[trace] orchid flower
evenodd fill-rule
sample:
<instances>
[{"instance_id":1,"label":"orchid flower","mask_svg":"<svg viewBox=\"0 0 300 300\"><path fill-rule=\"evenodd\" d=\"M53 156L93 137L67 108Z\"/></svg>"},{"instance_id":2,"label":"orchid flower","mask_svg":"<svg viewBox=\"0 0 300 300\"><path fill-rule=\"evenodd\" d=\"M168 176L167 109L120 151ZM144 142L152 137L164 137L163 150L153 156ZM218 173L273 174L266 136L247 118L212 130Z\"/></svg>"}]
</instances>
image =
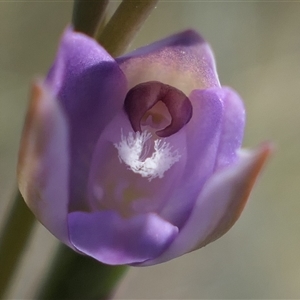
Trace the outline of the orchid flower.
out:
<instances>
[{"instance_id":1,"label":"orchid flower","mask_svg":"<svg viewBox=\"0 0 300 300\"><path fill-rule=\"evenodd\" d=\"M59 239L74 250L104 263L113 265L124 264L143 266L161 263L200 248L217 239L229 230L241 214L254 182L270 152L270 146L265 144L252 151L241 149L245 119L245 110L242 100L234 90L221 86L217 75L214 58L210 47L200 35L191 30L176 34L115 59L110 56L95 40L70 28L63 35L54 64L45 80L36 80L33 85L30 105L25 124L20 150L18 172L20 190L27 204L42 224Z\"/></svg>"}]
</instances>

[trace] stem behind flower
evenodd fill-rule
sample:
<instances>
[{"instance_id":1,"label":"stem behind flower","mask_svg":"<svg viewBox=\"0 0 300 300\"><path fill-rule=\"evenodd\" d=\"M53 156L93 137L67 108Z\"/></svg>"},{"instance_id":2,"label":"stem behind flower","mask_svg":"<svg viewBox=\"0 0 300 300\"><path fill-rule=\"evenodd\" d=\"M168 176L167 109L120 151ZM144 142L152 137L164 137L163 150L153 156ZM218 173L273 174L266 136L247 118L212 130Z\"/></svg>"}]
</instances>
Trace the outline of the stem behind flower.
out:
<instances>
[{"instance_id":1,"label":"stem behind flower","mask_svg":"<svg viewBox=\"0 0 300 300\"><path fill-rule=\"evenodd\" d=\"M35 222L35 218L26 205L20 193L18 192L1 233L0 238L0 299L3 299L4 293L19 262L21 256L28 242L33 226Z\"/></svg>"},{"instance_id":2,"label":"stem behind flower","mask_svg":"<svg viewBox=\"0 0 300 300\"><path fill-rule=\"evenodd\" d=\"M112 266L103 264L89 257L78 254L61 243L52 263L51 261L51 268L35 299L51 300L56 299L64 300L77 299L109 299L114 289L124 273L128 268L127 266Z\"/></svg>"},{"instance_id":3,"label":"stem behind flower","mask_svg":"<svg viewBox=\"0 0 300 300\"><path fill-rule=\"evenodd\" d=\"M159 0L123 0L123 1L118 8L115 13L110 20L103 31L100 35L98 39L99 43L114 57L118 56L125 52L127 48L151 12L155 7Z\"/></svg>"},{"instance_id":4,"label":"stem behind flower","mask_svg":"<svg viewBox=\"0 0 300 300\"><path fill-rule=\"evenodd\" d=\"M103 17L104 17L106 8L108 4L109 0L93 0L95 1L87 0L75 0L74 2L72 22L76 31L82 32L90 36L94 36L97 30L99 25L102 21Z\"/></svg>"}]
</instances>

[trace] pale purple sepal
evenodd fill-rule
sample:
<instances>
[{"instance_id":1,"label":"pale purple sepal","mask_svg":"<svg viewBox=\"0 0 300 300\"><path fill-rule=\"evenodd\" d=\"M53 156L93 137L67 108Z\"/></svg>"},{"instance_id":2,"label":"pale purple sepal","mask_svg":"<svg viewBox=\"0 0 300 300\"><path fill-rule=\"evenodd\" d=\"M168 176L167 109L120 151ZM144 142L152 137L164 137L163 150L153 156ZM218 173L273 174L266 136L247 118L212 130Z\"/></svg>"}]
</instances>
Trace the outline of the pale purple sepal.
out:
<instances>
[{"instance_id":1,"label":"pale purple sepal","mask_svg":"<svg viewBox=\"0 0 300 300\"><path fill-rule=\"evenodd\" d=\"M193 106L193 116L189 123L185 126L187 159L186 163L180 184L176 185L166 204L160 214L167 220L180 227L184 224L191 211L195 201L205 182L211 175L214 169L220 139L221 125L223 114L223 104L221 99L215 94L206 92L206 90L196 90L190 95L190 99Z\"/></svg>"},{"instance_id":2,"label":"pale purple sepal","mask_svg":"<svg viewBox=\"0 0 300 300\"><path fill-rule=\"evenodd\" d=\"M213 94L217 97L222 100L223 106L223 110L222 127L220 137L220 141L218 150L218 154L215 166L215 171L216 171L227 166L229 166L235 162L237 158L237 150L241 147L244 134L245 120L245 110L243 102L239 95L235 91L228 87L223 87L220 89L208 89L206 94Z\"/></svg>"},{"instance_id":3,"label":"pale purple sepal","mask_svg":"<svg viewBox=\"0 0 300 300\"><path fill-rule=\"evenodd\" d=\"M67 29L63 35L55 62L48 75L47 83L61 104L67 117L70 129L70 140L71 158L70 167L70 207L72 210L77 209L81 209L85 207L84 201L91 156L96 142L100 134L110 120L122 107L127 88L127 83L124 75L113 58L94 40L83 34L75 32L71 29Z\"/></svg>"}]
</instances>

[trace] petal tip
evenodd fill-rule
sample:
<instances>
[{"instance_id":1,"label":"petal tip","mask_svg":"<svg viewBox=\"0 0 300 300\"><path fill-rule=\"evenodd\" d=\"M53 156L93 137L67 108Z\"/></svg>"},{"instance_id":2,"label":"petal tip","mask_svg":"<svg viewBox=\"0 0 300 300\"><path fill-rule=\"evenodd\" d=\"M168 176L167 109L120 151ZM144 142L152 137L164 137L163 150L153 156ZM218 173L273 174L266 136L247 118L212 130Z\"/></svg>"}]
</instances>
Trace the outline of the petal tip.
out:
<instances>
[{"instance_id":1,"label":"petal tip","mask_svg":"<svg viewBox=\"0 0 300 300\"><path fill-rule=\"evenodd\" d=\"M274 152L275 150L275 145L271 142L268 141L264 142L259 146L255 149L250 163L252 164L252 170L251 175L252 173L251 179L252 177L253 184L266 162L269 158Z\"/></svg>"},{"instance_id":2,"label":"petal tip","mask_svg":"<svg viewBox=\"0 0 300 300\"><path fill-rule=\"evenodd\" d=\"M198 249L216 240L225 234L236 222L240 216L248 200L253 187L265 164L270 156L274 150L274 145L270 142L264 142L258 147L254 150L247 154L250 156L239 166L240 170L236 172L234 181L236 181L235 186L231 193L231 199L228 203L227 207L224 211L223 216L220 220L215 228L206 238L202 243L197 245L197 246L194 250Z\"/></svg>"}]
</instances>

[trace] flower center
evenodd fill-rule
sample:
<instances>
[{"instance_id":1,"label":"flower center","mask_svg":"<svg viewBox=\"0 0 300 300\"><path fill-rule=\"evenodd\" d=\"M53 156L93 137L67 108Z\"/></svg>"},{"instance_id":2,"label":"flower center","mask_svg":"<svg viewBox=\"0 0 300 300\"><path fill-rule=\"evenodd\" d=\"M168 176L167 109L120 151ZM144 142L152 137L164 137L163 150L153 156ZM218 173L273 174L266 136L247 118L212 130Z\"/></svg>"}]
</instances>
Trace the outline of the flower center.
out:
<instances>
[{"instance_id":1,"label":"flower center","mask_svg":"<svg viewBox=\"0 0 300 300\"><path fill-rule=\"evenodd\" d=\"M133 172L149 179L149 181L155 178L162 178L164 174L175 162L179 161L181 156L177 150L170 144L168 137L176 133L189 122L192 115L192 106L187 96L179 90L171 86L155 81L139 84L130 90L127 94L124 103L124 107L134 132L130 131L125 135L121 132L121 141L114 144L118 151L120 162L124 162Z\"/></svg>"},{"instance_id":2,"label":"flower center","mask_svg":"<svg viewBox=\"0 0 300 300\"><path fill-rule=\"evenodd\" d=\"M132 88L127 94L124 103L124 108L128 116L134 132L141 131L141 122L145 114L160 101L164 103L168 110L171 117L171 123L166 127L155 132L160 137L167 137L176 133L177 132L188 123L192 116L192 106L190 101L186 95L181 91L169 85L167 85L157 81L151 81L149 82L141 83Z\"/></svg>"}]
</instances>

